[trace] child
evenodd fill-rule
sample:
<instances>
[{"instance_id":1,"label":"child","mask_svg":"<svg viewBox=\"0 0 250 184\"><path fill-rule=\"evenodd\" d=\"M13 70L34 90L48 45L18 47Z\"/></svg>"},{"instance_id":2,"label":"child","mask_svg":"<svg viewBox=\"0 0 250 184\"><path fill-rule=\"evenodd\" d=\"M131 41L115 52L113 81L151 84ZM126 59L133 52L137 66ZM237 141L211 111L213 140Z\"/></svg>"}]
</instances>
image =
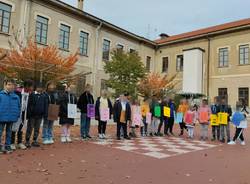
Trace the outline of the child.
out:
<instances>
[{"instance_id":1,"label":"child","mask_svg":"<svg viewBox=\"0 0 250 184\"><path fill-rule=\"evenodd\" d=\"M127 133L127 124L130 123L131 119L131 108L128 99L128 93L124 93L126 94L120 96L120 100L115 103L114 108L114 122L118 123L117 124L117 140L121 140L121 128L123 129L124 139L130 140L130 138Z\"/></svg>"},{"instance_id":2,"label":"child","mask_svg":"<svg viewBox=\"0 0 250 184\"><path fill-rule=\"evenodd\" d=\"M107 120L102 120L101 114L101 110L105 108L105 109L109 109L109 119L111 118L112 110L112 104L110 100L107 96L107 92L106 90L102 90L101 95L102 96L98 98L96 102L95 109L95 113L96 119L98 122L98 130L99 138L101 139L105 139L106 137L105 132L106 134L106 130Z\"/></svg>"},{"instance_id":3,"label":"child","mask_svg":"<svg viewBox=\"0 0 250 184\"><path fill-rule=\"evenodd\" d=\"M247 127L247 117L249 114L249 113L246 108L246 105L244 104L244 100L242 100L242 109L239 108L241 107L237 107L237 111L235 112L238 112L242 114L243 116L242 120L241 120L239 125L237 126L236 127L235 135L233 139L233 140L228 143L230 145L234 145L236 144L236 140L239 139L240 139L241 143L241 145L245 146L245 142L243 134L244 129L248 128Z\"/></svg>"},{"instance_id":4,"label":"child","mask_svg":"<svg viewBox=\"0 0 250 184\"><path fill-rule=\"evenodd\" d=\"M185 114L189 108L189 107L188 103L186 99L182 99L177 111L177 112L182 113L183 113L183 117L185 117ZM184 129L188 129L187 128L184 121L181 123L180 122L180 127L181 131L179 135L180 136L182 136L184 133Z\"/></svg>"},{"instance_id":5,"label":"child","mask_svg":"<svg viewBox=\"0 0 250 184\"><path fill-rule=\"evenodd\" d=\"M175 109L176 111L175 107L176 108L174 103L172 99L169 99L168 105L170 109L170 117L168 119L166 130L166 134L168 134L168 129L170 133L172 136L174 136L173 131L174 122L175 114Z\"/></svg>"},{"instance_id":6,"label":"child","mask_svg":"<svg viewBox=\"0 0 250 184\"><path fill-rule=\"evenodd\" d=\"M217 140L220 140L220 132L219 125L212 125L212 139L210 140L215 141L216 139L217 137ZM211 113L216 116L217 116L217 115L219 111L219 98L217 97L214 98L214 103L211 107Z\"/></svg>"},{"instance_id":7,"label":"child","mask_svg":"<svg viewBox=\"0 0 250 184\"><path fill-rule=\"evenodd\" d=\"M141 108L138 100L134 100L131 108L131 118L132 122L131 125L131 129L130 136L135 138L136 137L137 137L135 130L137 126L138 127L141 126L142 122Z\"/></svg>"},{"instance_id":8,"label":"child","mask_svg":"<svg viewBox=\"0 0 250 184\"><path fill-rule=\"evenodd\" d=\"M211 112L211 110L209 106L208 105L208 100L204 99L203 98L201 106L198 111L198 118L200 125L200 129L201 127L200 132L201 135L200 139L205 141L206 140L208 139L208 133L209 119Z\"/></svg>"},{"instance_id":9,"label":"child","mask_svg":"<svg viewBox=\"0 0 250 184\"><path fill-rule=\"evenodd\" d=\"M40 128L40 124L41 126L42 119L46 119L48 114L48 101L46 96L43 92L43 88L41 84L37 84L36 87L35 91L29 96L27 111L27 118L28 120L26 132L26 144L25 144L27 148L30 148L31 146L36 147L40 147L40 144L38 143L38 139ZM31 145L30 143L30 138L33 130L34 130L33 139L33 141Z\"/></svg>"},{"instance_id":10,"label":"child","mask_svg":"<svg viewBox=\"0 0 250 184\"><path fill-rule=\"evenodd\" d=\"M17 148L20 149L25 150L26 148L26 147L23 143L23 127L27 120L27 111L28 101L29 95L33 92L34 88L34 82L31 80L25 80L23 86L24 87L20 89L16 89L15 93L19 96L20 100L21 107L21 111L19 119L17 123L12 127L11 144L12 150L15 150L16 148L15 141L16 143L16 134L17 136Z\"/></svg>"},{"instance_id":11,"label":"child","mask_svg":"<svg viewBox=\"0 0 250 184\"><path fill-rule=\"evenodd\" d=\"M150 113L150 109L149 104L147 100L148 99L144 99L144 101L141 107L141 111L143 123L143 126L141 126L141 136L147 136L148 134L148 122L146 122L146 118L148 113Z\"/></svg>"},{"instance_id":12,"label":"child","mask_svg":"<svg viewBox=\"0 0 250 184\"><path fill-rule=\"evenodd\" d=\"M14 80L10 79L6 79L5 81L4 79L4 88L5 89L0 92L0 153L4 153L3 152L7 153L7 154L12 152L11 145L11 131L13 123L17 122L18 119L20 115L20 100L18 96L14 93ZM4 128L5 128L6 133L5 146L2 146L1 141Z\"/></svg>"},{"instance_id":13,"label":"child","mask_svg":"<svg viewBox=\"0 0 250 184\"><path fill-rule=\"evenodd\" d=\"M77 107L81 110L81 117L80 126L80 130L81 138L84 140L93 138L90 135L90 131L91 117L88 117L88 113L87 115L88 109L88 105L93 105L94 103L94 99L92 93L91 95L92 87L90 84L87 84L83 93L80 97L77 103Z\"/></svg>"},{"instance_id":14,"label":"child","mask_svg":"<svg viewBox=\"0 0 250 184\"><path fill-rule=\"evenodd\" d=\"M168 135L167 131L168 117L164 116L164 108L167 107L168 107L168 99L166 98L164 98L160 105L161 107L161 114L160 123L158 127L158 131L157 134L158 136L162 136L163 134L161 132L162 125L164 124L164 135Z\"/></svg>"},{"instance_id":15,"label":"child","mask_svg":"<svg viewBox=\"0 0 250 184\"><path fill-rule=\"evenodd\" d=\"M232 110L230 106L226 104L226 99L224 96L221 100L221 103L219 107L219 113L226 113L228 116L228 121L226 125L221 123L222 122L218 122L220 123L220 141L223 143L225 143L225 132L226 130L227 139L227 143L231 142L230 141L230 126L229 121L232 114Z\"/></svg>"},{"instance_id":16,"label":"child","mask_svg":"<svg viewBox=\"0 0 250 184\"><path fill-rule=\"evenodd\" d=\"M44 119L43 126L43 144L52 144L54 143L53 136L53 127L54 121L52 120ZM48 82L46 87L46 91L45 95L47 96L48 104L48 106L53 105L59 104L58 103L58 95L55 90L56 90L56 85L55 83L51 81L52 82ZM58 117L58 114L57 115Z\"/></svg>"},{"instance_id":17,"label":"child","mask_svg":"<svg viewBox=\"0 0 250 184\"><path fill-rule=\"evenodd\" d=\"M188 138L193 139L194 137L194 128L197 118L197 107L195 104L193 107L188 110L185 114L184 121L186 124L188 131Z\"/></svg>"},{"instance_id":18,"label":"child","mask_svg":"<svg viewBox=\"0 0 250 184\"><path fill-rule=\"evenodd\" d=\"M62 127L61 142L63 143L67 143L65 142L71 143L72 141L70 134L70 128L73 124L74 126L74 118L70 117L69 116L68 111L69 105L70 103L73 107L75 104L75 110L76 112L76 108L77 98L73 93L75 86L73 85L67 85L66 84L64 93L59 97L59 103L60 107L59 114L60 120L59 118L59 123Z\"/></svg>"},{"instance_id":19,"label":"child","mask_svg":"<svg viewBox=\"0 0 250 184\"><path fill-rule=\"evenodd\" d=\"M152 114L152 120L150 128L150 136L158 136L158 130L160 122L161 117L161 113L162 109L160 103L161 105L161 100L159 99L157 100L156 96L153 96L152 102L151 105L150 110Z\"/></svg>"}]
</instances>

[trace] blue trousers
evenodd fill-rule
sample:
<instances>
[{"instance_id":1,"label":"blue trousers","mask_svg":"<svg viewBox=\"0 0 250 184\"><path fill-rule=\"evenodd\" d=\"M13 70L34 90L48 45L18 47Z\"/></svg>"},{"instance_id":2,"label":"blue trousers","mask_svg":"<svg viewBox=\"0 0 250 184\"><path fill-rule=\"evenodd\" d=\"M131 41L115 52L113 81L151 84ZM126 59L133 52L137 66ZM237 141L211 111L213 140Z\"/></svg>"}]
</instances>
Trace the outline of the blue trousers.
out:
<instances>
[{"instance_id":1,"label":"blue trousers","mask_svg":"<svg viewBox=\"0 0 250 184\"><path fill-rule=\"evenodd\" d=\"M91 119L89 117L88 118L86 113L85 113L81 113L81 118L80 129L81 137L85 137L89 135L90 127L90 123Z\"/></svg>"},{"instance_id":2,"label":"blue trousers","mask_svg":"<svg viewBox=\"0 0 250 184\"><path fill-rule=\"evenodd\" d=\"M5 129L6 132L5 147L7 147L11 145L11 139L12 127L13 123L11 122L0 122L0 145L3 145L1 144L2 142L1 140L4 129Z\"/></svg>"}]
</instances>

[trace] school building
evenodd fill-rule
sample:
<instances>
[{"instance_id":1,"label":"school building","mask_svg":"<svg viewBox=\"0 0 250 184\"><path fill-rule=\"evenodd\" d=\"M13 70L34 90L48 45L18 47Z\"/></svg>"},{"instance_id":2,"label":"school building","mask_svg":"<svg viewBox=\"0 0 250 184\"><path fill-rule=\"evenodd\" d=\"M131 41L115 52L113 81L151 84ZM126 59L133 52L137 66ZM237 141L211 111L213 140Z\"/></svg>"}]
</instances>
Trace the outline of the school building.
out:
<instances>
[{"instance_id":1,"label":"school building","mask_svg":"<svg viewBox=\"0 0 250 184\"><path fill-rule=\"evenodd\" d=\"M41 47L51 44L56 44L64 56L76 52L79 48L79 60L76 66L76 73L82 73L84 80L80 81L78 85L83 85L88 82L94 86L94 95L98 96L101 90L106 88L105 82L108 78L103 69L104 64L111 59L110 51L115 48L119 48L129 52L137 51L141 57L148 71L171 75L178 73L176 80L178 80L177 91L194 92L199 92L207 95L211 98L218 95L228 97L228 101L233 107L240 98L245 98L249 104L250 72L249 50L250 40L250 18L194 31L178 35L170 36L166 34L161 34L159 40L149 40L121 28L84 11L84 0L78 0L78 6L74 7L58 0L0 0L0 48L9 49L8 40L13 37L13 30L20 30L20 37L26 42L28 37L32 37Z\"/></svg>"}]
</instances>

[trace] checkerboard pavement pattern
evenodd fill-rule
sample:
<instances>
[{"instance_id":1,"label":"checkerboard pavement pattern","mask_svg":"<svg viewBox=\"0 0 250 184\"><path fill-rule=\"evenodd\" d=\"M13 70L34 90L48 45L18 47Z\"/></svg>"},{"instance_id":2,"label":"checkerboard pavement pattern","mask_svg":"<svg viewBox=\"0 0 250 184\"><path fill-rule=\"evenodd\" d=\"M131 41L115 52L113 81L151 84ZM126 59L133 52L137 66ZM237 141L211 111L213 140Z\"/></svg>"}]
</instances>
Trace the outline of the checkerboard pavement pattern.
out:
<instances>
[{"instance_id":1,"label":"checkerboard pavement pattern","mask_svg":"<svg viewBox=\"0 0 250 184\"><path fill-rule=\"evenodd\" d=\"M219 146L219 144L212 144L207 142L194 140L187 140L182 138L174 137L142 137L137 139L129 140L125 140L119 141L110 139L102 140L97 140L91 143L93 143L99 145L106 146L110 146L110 148L112 144L112 148L121 150L134 153L151 157L158 159L162 159L166 158L180 155L197 151L205 150Z\"/></svg>"}]
</instances>

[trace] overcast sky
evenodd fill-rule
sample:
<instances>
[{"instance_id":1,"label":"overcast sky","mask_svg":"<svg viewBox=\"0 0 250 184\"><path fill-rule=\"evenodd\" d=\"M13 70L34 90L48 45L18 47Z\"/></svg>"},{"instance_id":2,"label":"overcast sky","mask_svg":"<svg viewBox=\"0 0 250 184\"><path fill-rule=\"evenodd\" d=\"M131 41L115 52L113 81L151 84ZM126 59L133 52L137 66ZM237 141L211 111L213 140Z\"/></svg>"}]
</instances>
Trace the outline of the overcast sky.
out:
<instances>
[{"instance_id":1,"label":"overcast sky","mask_svg":"<svg viewBox=\"0 0 250 184\"><path fill-rule=\"evenodd\" d=\"M190 31L197 29L233 21L246 18L250 18L250 0L85 0L84 9L87 12L105 20L125 29L142 36L152 39L157 38L160 33L165 33L172 35ZM62 0L65 2L74 6L76 6L78 0Z\"/></svg>"}]
</instances>

